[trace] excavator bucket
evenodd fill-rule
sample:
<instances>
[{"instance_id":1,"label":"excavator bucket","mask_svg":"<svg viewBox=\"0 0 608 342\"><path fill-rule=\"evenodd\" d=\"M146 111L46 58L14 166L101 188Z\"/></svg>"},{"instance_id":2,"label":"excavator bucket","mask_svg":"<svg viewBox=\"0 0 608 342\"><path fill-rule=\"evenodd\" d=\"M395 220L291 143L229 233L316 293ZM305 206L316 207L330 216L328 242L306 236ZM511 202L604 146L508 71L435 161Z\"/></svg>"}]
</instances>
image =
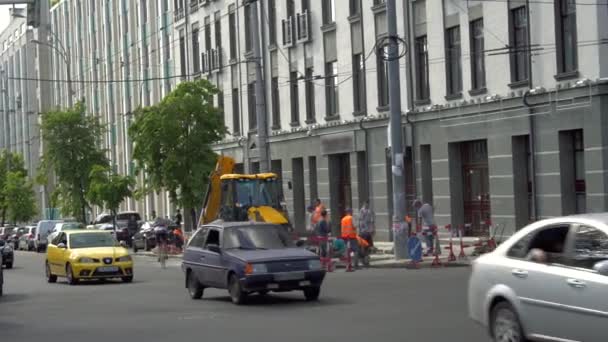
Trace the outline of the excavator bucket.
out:
<instances>
[{"instance_id":1,"label":"excavator bucket","mask_svg":"<svg viewBox=\"0 0 608 342\"><path fill-rule=\"evenodd\" d=\"M199 225L206 224L217 219L221 201L221 196L222 192L221 185L221 176L225 174L229 174L233 172L235 164L234 159L228 156L220 155L217 162L216 167L209 177L209 182L203 205L203 210L199 221Z\"/></svg>"}]
</instances>

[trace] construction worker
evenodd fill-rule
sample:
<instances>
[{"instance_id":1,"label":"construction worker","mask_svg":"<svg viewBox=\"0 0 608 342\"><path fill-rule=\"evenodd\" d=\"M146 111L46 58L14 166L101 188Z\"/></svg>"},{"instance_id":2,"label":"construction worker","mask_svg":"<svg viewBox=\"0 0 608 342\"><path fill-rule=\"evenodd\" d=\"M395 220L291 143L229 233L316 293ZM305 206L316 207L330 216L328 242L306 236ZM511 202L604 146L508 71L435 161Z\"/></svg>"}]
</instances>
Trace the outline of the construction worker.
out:
<instances>
[{"instance_id":1,"label":"construction worker","mask_svg":"<svg viewBox=\"0 0 608 342\"><path fill-rule=\"evenodd\" d=\"M354 256L354 265L356 269L358 266L358 245L357 234L356 229L353 223L352 209L348 208L345 211L345 215L341 221L341 238L346 242L347 242L350 249Z\"/></svg>"},{"instance_id":2,"label":"construction worker","mask_svg":"<svg viewBox=\"0 0 608 342\"><path fill-rule=\"evenodd\" d=\"M423 203L421 200L417 199L414 202L414 207L417 212L417 226L422 226L422 232L425 237L427 248L427 253L424 255L433 255L434 247L434 234L436 234L437 228L435 224L434 216L433 211L433 207L427 203Z\"/></svg>"}]
</instances>

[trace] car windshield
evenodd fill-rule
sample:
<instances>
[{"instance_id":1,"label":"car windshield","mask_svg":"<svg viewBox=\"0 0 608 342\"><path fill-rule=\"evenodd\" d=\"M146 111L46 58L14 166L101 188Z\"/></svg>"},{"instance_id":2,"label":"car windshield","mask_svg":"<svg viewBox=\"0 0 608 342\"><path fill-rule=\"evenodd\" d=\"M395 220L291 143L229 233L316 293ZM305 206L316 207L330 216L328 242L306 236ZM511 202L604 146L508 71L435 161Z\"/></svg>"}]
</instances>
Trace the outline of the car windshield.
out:
<instances>
[{"instance_id":1,"label":"car windshield","mask_svg":"<svg viewBox=\"0 0 608 342\"><path fill-rule=\"evenodd\" d=\"M238 248L245 249L278 249L290 247L291 243L289 236L283 227L277 226L256 226L252 227L241 227L229 228L224 231L224 249L231 249Z\"/></svg>"},{"instance_id":2,"label":"car windshield","mask_svg":"<svg viewBox=\"0 0 608 342\"><path fill-rule=\"evenodd\" d=\"M17 234L21 234L19 235L26 233L28 230L28 228L24 227L20 227L22 228L18 228L17 233Z\"/></svg>"},{"instance_id":3,"label":"car windshield","mask_svg":"<svg viewBox=\"0 0 608 342\"><path fill-rule=\"evenodd\" d=\"M4 230L4 234L9 235L7 234L12 234L14 230L14 228L5 228Z\"/></svg>"},{"instance_id":4,"label":"car windshield","mask_svg":"<svg viewBox=\"0 0 608 342\"><path fill-rule=\"evenodd\" d=\"M141 219L140 215L137 213L120 213L118 214L117 215L116 220L121 221L128 221L132 216L135 221L140 221Z\"/></svg>"},{"instance_id":5,"label":"car windshield","mask_svg":"<svg viewBox=\"0 0 608 342\"><path fill-rule=\"evenodd\" d=\"M267 179L239 179L236 183L236 197L239 204L243 206L268 206L277 208L281 205L278 203L279 193L279 187L276 179L272 178Z\"/></svg>"},{"instance_id":6,"label":"car windshield","mask_svg":"<svg viewBox=\"0 0 608 342\"><path fill-rule=\"evenodd\" d=\"M71 249L85 248L106 247L113 247L118 245L114 238L109 233L94 233L72 234L69 237L69 244Z\"/></svg>"},{"instance_id":7,"label":"car windshield","mask_svg":"<svg viewBox=\"0 0 608 342\"><path fill-rule=\"evenodd\" d=\"M70 230L82 229L86 228L80 223L64 223L61 229L64 230Z\"/></svg>"}]
</instances>

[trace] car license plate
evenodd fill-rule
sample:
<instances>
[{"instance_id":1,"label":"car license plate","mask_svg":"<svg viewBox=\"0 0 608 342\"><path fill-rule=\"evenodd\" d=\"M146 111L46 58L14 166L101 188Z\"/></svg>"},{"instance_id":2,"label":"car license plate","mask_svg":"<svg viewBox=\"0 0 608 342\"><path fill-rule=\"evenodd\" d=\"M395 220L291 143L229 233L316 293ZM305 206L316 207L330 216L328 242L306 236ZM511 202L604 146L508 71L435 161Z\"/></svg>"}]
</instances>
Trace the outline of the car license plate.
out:
<instances>
[{"instance_id":1,"label":"car license plate","mask_svg":"<svg viewBox=\"0 0 608 342\"><path fill-rule=\"evenodd\" d=\"M267 288L270 289L278 289L279 287L279 285L277 284L267 284Z\"/></svg>"},{"instance_id":2,"label":"car license plate","mask_svg":"<svg viewBox=\"0 0 608 342\"><path fill-rule=\"evenodd\" d=\"M310 284L310 281L300 281L299 284L301 286L310 286L311 282Z\"/></svg>"},{"instance_id":3,"label":"car license plate","mask_svg":"<svg viewBox=\"0 0 608 342\"><path fill-rule=\"evenodd\" d=\"M277 274L274 276L275 280L280 281L299 280L304 279L305 276L303 272L291 272L287 273Z\"/></svg>"},{"instance_id":4,"label":"car license plate","mask_svg":"<svg viewBox=\"0 0 608 342\"><path fill-rule=\"evenodd\" d=\"M116 266L104 266L102 267L97 268L98 273L99 272L106 273L116 272L118 271L118 267Z\"/></svg>"}]
</instances>

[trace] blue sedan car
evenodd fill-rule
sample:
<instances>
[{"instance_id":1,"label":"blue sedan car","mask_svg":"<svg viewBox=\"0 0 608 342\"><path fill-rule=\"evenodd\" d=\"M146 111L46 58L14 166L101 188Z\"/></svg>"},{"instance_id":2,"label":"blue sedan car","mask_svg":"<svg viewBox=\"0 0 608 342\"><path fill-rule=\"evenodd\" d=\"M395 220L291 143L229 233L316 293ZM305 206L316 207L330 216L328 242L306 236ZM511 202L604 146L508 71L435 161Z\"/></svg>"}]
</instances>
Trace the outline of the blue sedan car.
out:
<instances>
[{"instance_id":1,"label":"blue sedan car","mask_svg":"<svg viewBox=\"0 0 608 342\"><path fill-rule=\"evenodd\" d=\"M318 256L304 249L295 247L284 228L280 225L246 222L221 222L203 226L197 230L190 240L184 252L182 267L185 273L185 284L192 299L200 299L205 288L213 288L228 289L233 304L243 304L250 293L266 294L270 291L279 292L302 290L306 299L310 301L318 299L325 272L322 268Z\"/></svg>"}]
</instances>

